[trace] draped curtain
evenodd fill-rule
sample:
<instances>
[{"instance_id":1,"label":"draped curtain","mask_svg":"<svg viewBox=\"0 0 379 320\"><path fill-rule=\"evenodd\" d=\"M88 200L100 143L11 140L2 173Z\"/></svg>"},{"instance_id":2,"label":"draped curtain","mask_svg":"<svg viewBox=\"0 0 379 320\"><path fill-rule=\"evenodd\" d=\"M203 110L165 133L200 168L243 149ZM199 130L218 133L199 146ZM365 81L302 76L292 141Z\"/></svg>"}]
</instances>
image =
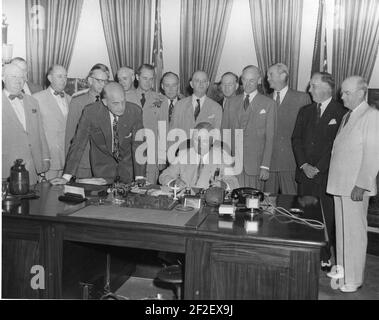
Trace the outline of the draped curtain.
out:
<instances>
[{"instance_id":1,"label":"draped curtain","mask_svg":"<svg viewBox=\"0 0 379 320\"><path fill-rule=\"evenodd\" d=\"M189 79L194 71L199 70L203 70L207 72L210 78L211 83L214 82L219 64L232 8L233 0L181 0L181 7L180 49L180 78L181 92L185 92Z\"/></svg>"},{"instance_id":2,"label":"draped curtain","mask_svg":"<svg viewBox=\"0 0 379 320\"><path fill-rule=\"evenodd\" d=\"M259 68L265 73L269 66L275 63L282 62L290 68L289 85L297 89L298 70L300 47L301 30L302 26L303 0L249 0L254 40Z\"/></svg>"},{"instance_id":3,"label":"draped curtain","mask_svg":"<svg viewBox=\"0 0 379 320\"><path fill-rule=\"evenodd\" d=\"M99 0L106 43L110 60L112 70L114 75L121 66L129 66L136 69L143 63L150 63L151 47L151 22L152 0Z\"/></svg>"},{"instance_id":4,"label":"draped curtain","mask_svg":"<svg viewBox=\"0 0 379 320\"><path fill-rule=\"evenodd\" d=\"M342 82L346 77L353 75L359 75L363 77L368 81L370 80L376 59L379 45L379 0L335 0L335 17L333 39L333 51L332 68L336 83L336 88L339 89Z\"/></svg>"},{"instance_id":5,"label":"draped curtain","mask_svg":"<svg viewBox=\"0 0 379 320\"><path fill-rule=\"evenodd\" d=\"M44 85L45 78L47 70L52 64L61 64L68 70L71 60L83 3L83 0L26 0L26 59L28 62L28 73L31 81L39 84Z\"/></svg>"}]
</instances>

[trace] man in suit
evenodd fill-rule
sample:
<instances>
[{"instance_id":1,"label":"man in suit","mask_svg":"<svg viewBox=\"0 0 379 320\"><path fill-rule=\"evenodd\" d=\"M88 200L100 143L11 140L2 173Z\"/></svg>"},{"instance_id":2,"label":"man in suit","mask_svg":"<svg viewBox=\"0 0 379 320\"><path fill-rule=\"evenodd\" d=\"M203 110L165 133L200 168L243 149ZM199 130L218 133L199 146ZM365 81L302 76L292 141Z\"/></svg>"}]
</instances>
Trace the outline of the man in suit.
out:
<instances>
[{"instance_id":1,"label":"man in suit","mask_svg":"<svg viewBox=\"0 0 379 320\"><path fill-rule=\"evenodd\" d=\"M41 85L28 81L28 74L27 76L28 71L28 67L25 59L24 59L20 57L15 57L9 62L17 66L24 72L26 81L25 82L23 88L23 93L30 95L42 91L43 89Z\"/></svg>"},{"instance_id":2,"label":"man in suit","mask_svg":"<svg viewBox=\"0 0 379 320\"><path fill-rule=\"evenodd\" d=\"M50 169L46 174L46 178L49 180L61 176L64 165L65 157L65 133L68 110L68 106L71 100L70 96L64 92L67 81L67 71L62 65L54 65L47 71L47 77L51 85L45 90L34 94L33 97L38 101L41 112L43 124L43 129L46 135L51 157Z\"/></svg>"},{"instance_id":3,"label":"man in suit","mask_svg":"<svg viewBox=\"0 0 379 320\"><path fill-rule=\"evenodd\" d=\"M227 72L222 75L221 80L220 86L223 97L219 102L223 109L225 108L226 101L231 97L236 95L237 90L239 86L239 80L237 75L232 72Z\"/></svg>"},{"instance_id":4,"label":"man in suit","mask_svg":"<svg viewBox=\"0 0 379 320\"><path fill-rule=\"evenodd\" d=\"M334 277L342 278L343 284L339 289L343 292L354 292L363 284L367 244L367 214L369 197L377 194L376 176L379 170L379 111L366 103L367 83L361 76L354 76L346 79L342 84L341 90L343 103L349 110L342 120L340 128L333 145L327 188L327 192L334 196L336 224L337 265L344 267L336 270L340 272L327 274Z\"/></svg>"},{"instance_id":5,"label":"man in suit","mask_svg":"<svg viewBox=\"0 0 379 320\"><path fill-rule=\"evenodd\" d=\"M126 102L123 87L116 82L109 82L104 88L104 99L87 106L85 108L79 122L78 127L67 156L64 171L62 178L57 178L51 181L52 184L65 184L76 174L80 160L86 145L90 140L90 159L92 167L93 176L96 178L103 178L109 183L116 181L120 181L126 183L136 180L143 180L145 175L145 165L139 163L138 159L136 159L136 149L140 146L140 142L136 141L135 137L138 131L143 128L142 123L142 116L140 108L134 104Z\"/></svg>"},{"instance_id":6,"label":"man in suit","mask_svg":"<svg viewBox=\"0 0 379 320\"><path fill-rule=\"evenodd\" d=\"M298 183L298 195L313 195L319 197L322 206L328 239L328 243L321 251L321 267L327 271L331 266L331 246L335 249L335 225L333 197L326 193L327 180L331 153L333 143L343 116L346 112L346 109L332 98L333 91L335 85L334 80L329 73L320 72L313 75L310 81L310 90L314 103L301 108L298 115L292 137L292 145L297 164L296 171L296 179Z\"/></svg>"},{"instance_id":7,"label":"man in suit","mask_svg":"<svg viewBox=\"0 0 379 320\"><path fill-rule=\"evenodd\" d=\"M197 124L201 122L210 122L215 129L220 129L222 116L222 108L218 103L206 96L209 85L209 78L206 72L202 71L195 71L191 78L190 85L193 90L193 95L180 100L175 106L172 121L172 128L175 130L183 130L186 134L187 139L191 138L190 134L191 129L194 129Z\"/></svg>"},{"instance_id":8,"label":"man in suit","mask_svg":"<svg viewBox=\"0 0 379 320\"><path fill-rule=\"evenodd\" d=\"M65 140L65 154L67 155L72 140L75 135L76 129L85 106L101 100L101 93L108 80L109 76L104 68L100 63L92 67L87 77L87 81L89 85L89 90L73 97L69 105L69 109L67 118ZM78 169L76 174L77 178L87 178L92 177L91 167L89 159L89 144L87 144L79 164Z\"/></svg>"},{"instance_id":9,"label":"man in suit","mask_svg":"<svg viewBox=\"0 0 379 320\"><path fill-rule=\"evenodd\" d=\"M180 150L175 162L170 164L168 168L163 171L159 178L159 182L163 185L177 186L180 188L191 187L205 189L211 186L219 186L231 190L239 187L238 181L234 174L233 170L230 166L233 162L229 154L222 150L221 145L218 140L215 144L212 133L213 127L210 123L202 122L196 125L191 141L191 147Z\"/></svg>"},{"instance_id":10,"label":"man in suit","mask_svg":"<svg viewBox=\"0 0 379 320\"><path fill-rule=\"evenodd\" d=\"M239 163L242 163L243 170L239 175L239 184L243 187L250 187L263 189L263 184L269 177L269 173L272 153L276 114L276 106L273 100L259 93L257 89L258 84L261 80L260 70L255 66L249 65L243 69L242 76L243 94L230 98L225 105L222 122L222 129L231 129L231 142L232 154ZM243 141L235 141L236 132L239 129L243 131ZM228 144L225 140L224 143Z\"/></svg>"},{"instance_id":11,"label":"man in suit","mask_svg":"<svg viewBox=\"0 0 379 320\"><path fill-rule=\"evenodd\" d=\"M133 69L129 67L121 67L117 72L116 77L116 81L120 83L123 87L125 92L127 102L128 101L130 100L130 96L133 98L136 89L134 86L135 77L135 73Z\"/></svg>"},{"instance_id":12,"label":"man in suit","mask_svg":"<svg viewBox=\"0 0 379 320\"><path fill-rule=\"evenodd\" d=\"M2 177L5 178L9 176L11 167L16 159L23 159L29 174L29 181L32 186L38 181L38 175L44 173L49 170L50 162L50 155L42 122L40 110L38 103L34 98L29 95L22 93L25 80L25 72L13 64L8 64L3 67L3 76L4 86L2 98Z\"/></svg>"},{"instance_id":13,"label":"man in suit","mask_svg":"<svg viewBox=\"0 0 379 320\"><path fill-rule=\"evenodd\" d=\"M295 180L296 164L291 143L291 138L298 112L300 108L311 103L309 95L305 93L293 90L288 87L289 71L287 66L281 63L277 63L269 67L267 74L269 85L275 91L269 96L277 102L277 118L272 157L270 169L270 176L265 185L265 192L297 195L297 185Z\"/></svg>"}]
</instances>

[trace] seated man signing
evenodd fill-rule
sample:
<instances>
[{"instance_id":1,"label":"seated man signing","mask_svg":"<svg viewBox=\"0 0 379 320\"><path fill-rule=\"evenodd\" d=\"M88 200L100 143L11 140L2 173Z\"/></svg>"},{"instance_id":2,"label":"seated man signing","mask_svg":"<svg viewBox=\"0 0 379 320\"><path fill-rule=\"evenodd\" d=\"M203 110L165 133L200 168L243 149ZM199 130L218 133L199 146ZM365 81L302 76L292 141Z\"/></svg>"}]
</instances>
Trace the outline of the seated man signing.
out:
<instances>
[{"instance_id":1,"label":"seated man signing","mask_svg":"<svg viewBox=\"0 0 379 320\"><path fill-rule=\"evenodd\" d=\"M202 122L197 124L193 133L190 146L188 148L180 150L178 155L174 161L168 168L163 171L159 178L159 182L163 185L177 185L180 189L185 187L206 189L212 186L217 186L222 187L227 190L231 190L239 187L238 181L236 177L232 166L233 162L232 158L226 151L222 149L219 140L214 143L215 137L219 133L209 122Z\"/></svg>"},{"instance_id":2,"label":"seated man signing","mask_svg":"<svg viewBox=\"0 0 379 320\"><path fill-rule=\"evenodd\" d=\"M142 142L135 141L136 132L142 128L142 114L141 110L137 105L125 101L124 91L122 86L115 82L110 82L104 88L104 99L93 103L85 107L77 128L76 132L67 155L63 177L54 179L50 182L53 184L65 184L76 174L82 155L89 140L90 143L90 161L93 174L95 178L103 178L109 183L116 181L120 181L126 183L136 180L144 180L145 172L145 165L139 163L135 158L135 151Z\"/></svg>"}]
</instances>

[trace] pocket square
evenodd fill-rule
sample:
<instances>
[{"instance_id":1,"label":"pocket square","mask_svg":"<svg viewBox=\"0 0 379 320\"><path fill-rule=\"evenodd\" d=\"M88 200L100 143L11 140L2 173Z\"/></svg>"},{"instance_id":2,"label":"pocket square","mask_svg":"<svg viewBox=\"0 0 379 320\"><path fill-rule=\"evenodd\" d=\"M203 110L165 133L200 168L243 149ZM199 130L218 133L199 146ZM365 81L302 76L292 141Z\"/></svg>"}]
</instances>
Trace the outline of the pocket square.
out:
<instances>
[{"instance_id":1,"label":"pocket square","mask_svg":"<svg viewBox=\"0 0 379 320\"><path fill-rule=\"evenodd\" d=\"M259 114L266 114L266 110L264 109L262 109Z\"/></svg>"},{"instance_id":2,"label":"pocket square","mask_svg":"<svg viewBox=\"0 0 379 320\"><path fill-rule=\"evenodd\" d=\"M215 114L213 114L207 117L210 119L211 119L215 117Z\"/></svg>"},{"instance_id":3,"label":"pocket square","mask_svg":"<svg viewBox=\"0 0 379 320\"><path fill-rule=\"evenodd\" d=\"M335 119L331 119L329 123L327 124L329 125L333 125L337 124L336 120Z\"/></svg>"}]
</instances>

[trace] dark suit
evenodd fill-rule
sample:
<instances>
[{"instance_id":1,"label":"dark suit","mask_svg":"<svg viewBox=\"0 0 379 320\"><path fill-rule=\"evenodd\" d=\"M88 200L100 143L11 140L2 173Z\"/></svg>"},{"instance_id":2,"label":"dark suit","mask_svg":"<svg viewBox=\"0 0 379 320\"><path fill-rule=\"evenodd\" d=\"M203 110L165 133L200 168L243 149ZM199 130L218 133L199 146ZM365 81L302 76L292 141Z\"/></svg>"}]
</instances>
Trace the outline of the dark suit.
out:
<instances>
[{"instance_id":1,"label":"dark suit","mask_svg":"<svg viewBox=\"0 0 379 320\"><path fill-rule=\"evenodd\" d=\"M292 145L297 164L296 173L296 180L298 183L298 193L301 195L314 195L320 198L323 210L329 241L329 245L321 253L321 257L324 262L330 259L330 245L335 246L335 233L334 206L333 197L327 194L326 191L329 167L332 147L342 119L347 110L338 102L332 100L326 108L319 121L317 123L317 108L315 103L306 106L300 109L296 122L294 131L292 137ZM315 166L320 172L312 179L308 178L300 167L306 163Z\"/></svg>"},{"instance_id":2,"label":"dark suit","mask_svg":"<svg viewBox=\"0 0 379 320\"><path fill-rule=\"evenodd\" d=\"M120 148L120 162L116 161L112 154L112 130L109 112L102 102L98 101L85 107L79 122L78 127L67 156L64 173L68 174L75 175L79 165L81 157L89 140L90 143L90 159L93 175L95 177L101 177L112 182L116 176L119 176L122 182L128 183L134 180L136 176L145 176L145 165L138 164L135 158L136 150L141 142L135 141L135 137L138 130L143 128L142 121L142 113L140 108L136 105L132 103L126 102L125 112L118 120L118 132Z\"/></svg>"}]
</instances>

